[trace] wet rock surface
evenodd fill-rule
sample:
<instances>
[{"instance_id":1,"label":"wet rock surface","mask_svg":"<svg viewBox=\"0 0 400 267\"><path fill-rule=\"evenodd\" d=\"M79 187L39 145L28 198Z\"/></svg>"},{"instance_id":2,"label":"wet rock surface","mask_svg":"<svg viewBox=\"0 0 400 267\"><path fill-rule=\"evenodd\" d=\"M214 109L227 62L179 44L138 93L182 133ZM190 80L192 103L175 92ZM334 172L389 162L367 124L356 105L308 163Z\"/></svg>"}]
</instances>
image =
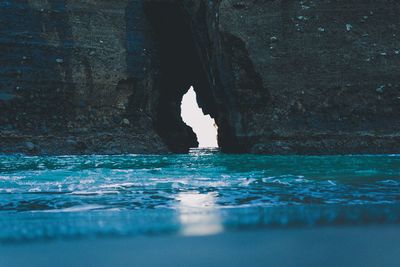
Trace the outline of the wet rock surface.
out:
<instances>
[{"instance_id":1,"label":"wet rock surface","mask_svg":"<svg viewBox=\"0 0 400 267\"><path fill-rule=\"evenodd\" d=\"M81 1L63 0L42 1L0 0L0 153L57 154L99 154L185 152L197 142L193 131L183 123L180 114L180 104L183 94L193 85L204 113L212 115L219 127L219 144L223 151L279 154L400 153L400 40L400 3L389 0L365 1L256 0L252 1L222 0L218 1L188 0L120 0L116 1L96 0Z\"/></svg>"}]
</instances>

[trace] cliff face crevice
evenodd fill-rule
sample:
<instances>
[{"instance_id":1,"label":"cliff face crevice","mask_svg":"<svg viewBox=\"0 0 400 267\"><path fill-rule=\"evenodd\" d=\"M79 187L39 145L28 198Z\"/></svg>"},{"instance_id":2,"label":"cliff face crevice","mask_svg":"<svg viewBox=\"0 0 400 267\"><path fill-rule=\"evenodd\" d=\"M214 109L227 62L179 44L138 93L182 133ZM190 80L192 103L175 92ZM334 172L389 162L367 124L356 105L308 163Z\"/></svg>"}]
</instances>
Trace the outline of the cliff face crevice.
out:
<instances>
[{"instance_id":1,"label":"cliff face crevice","mask_svg":"<svg viewBox=\"0 0 400 267\"><path fill-rule=\"evenodd\" d=\"M151 29L157 51L157 59L155 63L159 72L154 78L155 88L159 93L158 101L154 111L154 125L155 129L167 145L171 151L180 153L187 152L189 148L198 146L197 138L193 130L182 121L181 114L181 103L183 95L187 92L190 86L194 85L198 93L200 89L196 86L203 75L203 70L199 64L199 59L195 49L190 27L185 16L179 6L175 1L146 1L144 8L147 17L151 24Z\"/></svg>"},{"instance_id":2,"label":"cliff face crevice","mask_svg":"<svg viewBox=\"0 0 400 267\"><path fill-rule=\"evenodd\" d=\"M206 72L211 94L209 95L215 100L214 117L219 127L218 136L219 145L223 152L236 153L248 152L250 150L254 137L248 124L250 117L257 112L265 113L265 110L270 108L270 98L269 93L262 80L261 75L257 72L248 52L246 44L241 38L230 32L225 31L221 26L220 17L221 1L182 1L182 7L190 20L193 34L197 50L200 56L202 65Z\"/></svg>"},{"instance_id":3,"label":"cliff face crevice","mask_svg":"<svg viewBox=\"0 0 400 267\"><path fill-rule=\"evenodd\" d=\"M171 150L175 152L187 152L190 147L198 146L196 137L191 128L184 124L180 116L180 106L182 97L192 85L198 96L198 102L204 113L215 119L218 126L218 139L220 148L225 152L245 152L249 146L251 139L247 137L246 124L242 118L247 115L248 110L264 109L269 100L260 75L256 71L247 51L245 43L239 38L229 33L223 32L218 28L218 16L209 16L214 12L206 2L188 3L177 1L161 1L149 0L145 2L145 12L152 26L152 32L157 51L158 74L155 78L156 89L159 93L158 105L155 111L154 124L156 130ZM218 11L219 6L216 1L211 7Z\"/></svg>"}]
</instances>

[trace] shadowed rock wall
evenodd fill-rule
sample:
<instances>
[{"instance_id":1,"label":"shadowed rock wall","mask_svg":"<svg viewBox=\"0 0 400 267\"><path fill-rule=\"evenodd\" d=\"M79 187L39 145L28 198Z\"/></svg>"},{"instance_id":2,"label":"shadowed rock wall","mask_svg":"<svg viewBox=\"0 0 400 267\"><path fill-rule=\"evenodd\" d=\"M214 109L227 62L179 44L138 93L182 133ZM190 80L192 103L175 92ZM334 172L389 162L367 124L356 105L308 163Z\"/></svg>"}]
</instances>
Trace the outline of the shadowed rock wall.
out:
<instances>
[{"instance_id":1,"label":"shadowed rock wall","mask_svg":"<svg viewBox=\"0 0 400 267\"><path fill-rule=\"evenodd\" d=\"M67 153L113 153L154 152L167 151L166 147L153 129L152 114L158 96L154 89L153 78L157 71L153 64L153 44L143 10L142 1L118 0L114 1L102 0L13 0L9 1L1 0L0 5L0 126L1 133L0 151L60 154Z\"/></svg>"},{"instance_id":2,"label":"shadowed rock wall","mask_svg":"<svg viewBox=\"0 0 400 267\"><path fill-rule=\"evenodd\" d=\"M209 71L209 78L221 110L220 119L227 123L236 138L237 150L258 153L398 153L400 149L400 47L400 2L388 0L368 1L328 0L324 1L268 0L242 1L232 0L210 1L188 1L184 5L192 20L199 50ZM232 149L232 144L225 139L220 141L224 149Z\"/></svg>"},{"instance_id":3,"label":"shadowed rock wall","mask_svg":"<svg viewBox=\"0 0 400 267\"><path fill-rule=\"evenodd\" d=\"M123 153L175 151L183 152L196 143L192 131L184 125L179 116L181 98L190 85L194 85L202 111L215 118L219 128L219 144L225 152L279 153L399 153L400 129L400 19L400 3L390 0L326 0L322 1L296 0L256 0L248 1L226 0L213 1L199 0L112 0L0 0L0 152L20 152L62 154L67 153ZM162 31L179 22L180 30L170 29L170 36L176 41L167 42L169 35L161 34L159 25L168 25ZM166 5L164 14L157 13ZM154 7L146 10L146 4Z\"/></svg>"}]
</instances>

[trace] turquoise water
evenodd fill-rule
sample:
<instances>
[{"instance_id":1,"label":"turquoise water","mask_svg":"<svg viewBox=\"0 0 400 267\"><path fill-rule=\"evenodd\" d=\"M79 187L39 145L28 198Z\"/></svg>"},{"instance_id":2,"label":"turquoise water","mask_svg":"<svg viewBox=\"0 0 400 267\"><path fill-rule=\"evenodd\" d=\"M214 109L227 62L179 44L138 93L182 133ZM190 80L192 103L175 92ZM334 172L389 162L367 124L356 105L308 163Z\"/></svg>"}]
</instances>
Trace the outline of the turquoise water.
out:
<instances>
[{"instance_id":1,"label":"turquoise water","mask_svg":"<svg viewBox=\"0 0 400 267\"><path fill-rule=\"evenodd\" d=\"M189 155L62 156L54 157L0 156L0 242L62 238L156 234L204 235L250 228L291 227L309 227L350 224L384 224L400 222L400 155L374 156L287 156L227 155L211 150L193 150Z\"/></svg>"}]
</instances>

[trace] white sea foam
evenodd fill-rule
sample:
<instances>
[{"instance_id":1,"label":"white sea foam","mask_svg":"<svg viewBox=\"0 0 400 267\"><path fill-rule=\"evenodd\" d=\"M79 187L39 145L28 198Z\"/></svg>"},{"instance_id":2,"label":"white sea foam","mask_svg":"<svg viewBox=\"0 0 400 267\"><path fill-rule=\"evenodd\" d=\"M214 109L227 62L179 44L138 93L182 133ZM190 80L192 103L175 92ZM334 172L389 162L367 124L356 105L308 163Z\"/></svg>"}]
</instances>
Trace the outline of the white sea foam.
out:
<instances>
[{"instance_id":1,"label":"white sea foam","mask_svg":"<svg viewBox=\"0 0 400 267\"><path fill-rule=\"evenodd\" d=\"M105 206L97 205L82 205L80 206L76 206L65 208L58 209L46 210L32 211L35 212L54 213L64 213L79 212L95 210L103 209L104 207Z\"/></svg>"}]
</instances>

